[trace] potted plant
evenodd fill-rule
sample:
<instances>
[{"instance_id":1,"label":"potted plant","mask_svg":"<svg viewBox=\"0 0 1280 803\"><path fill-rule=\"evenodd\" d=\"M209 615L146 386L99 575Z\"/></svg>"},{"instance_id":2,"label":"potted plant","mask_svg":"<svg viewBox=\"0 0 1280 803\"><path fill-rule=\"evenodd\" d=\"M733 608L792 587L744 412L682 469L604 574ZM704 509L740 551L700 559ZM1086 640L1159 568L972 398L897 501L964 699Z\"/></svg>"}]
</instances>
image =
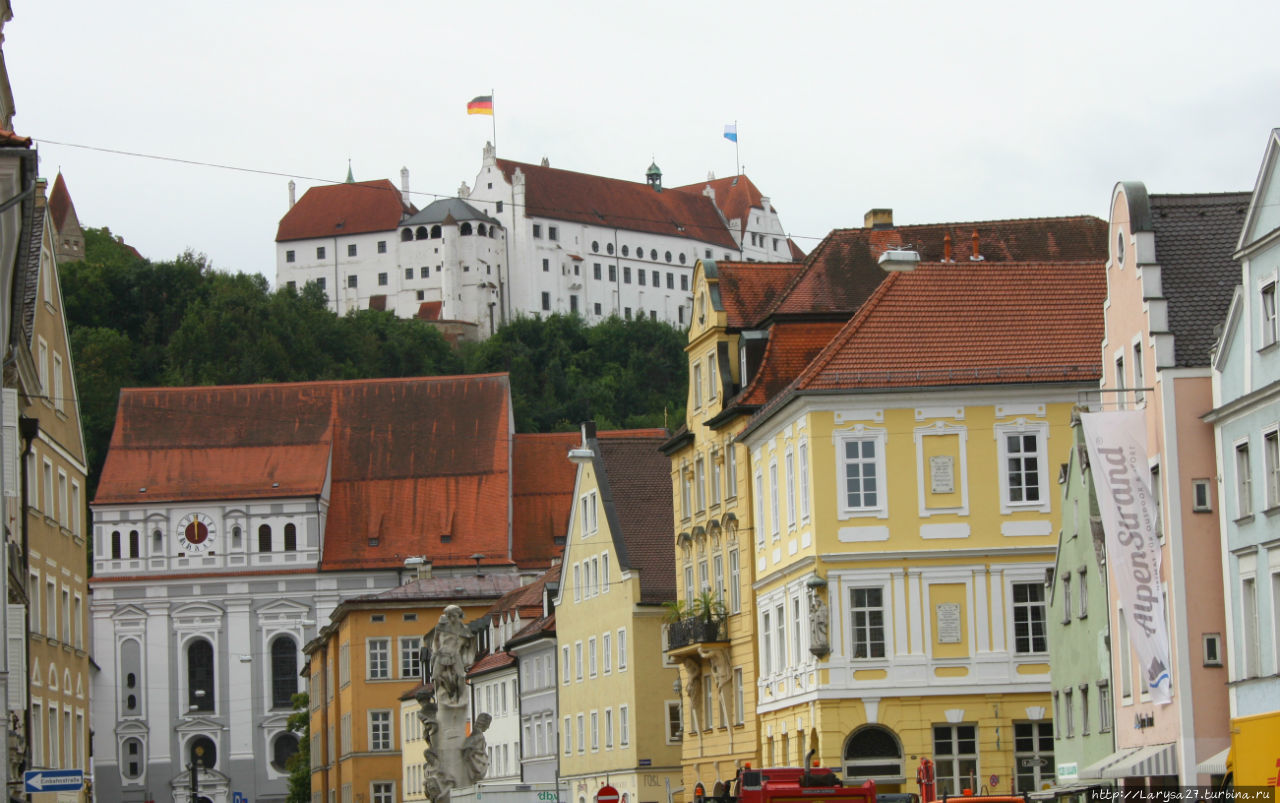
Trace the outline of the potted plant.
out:
<instances>
[{"instance_id":1,"label":"potted plant","mask_svg":"<svg viewBox=\"0 0 1280 803\"><path fill-rule=\"evenodd\" d=\"M727 613L724 603L719 596L709 589L704 589L692 602L690 613L695 620L694 624L698 632L697 641L717 641L721 640L720 630Z\"/></svg>"}]
</instances>

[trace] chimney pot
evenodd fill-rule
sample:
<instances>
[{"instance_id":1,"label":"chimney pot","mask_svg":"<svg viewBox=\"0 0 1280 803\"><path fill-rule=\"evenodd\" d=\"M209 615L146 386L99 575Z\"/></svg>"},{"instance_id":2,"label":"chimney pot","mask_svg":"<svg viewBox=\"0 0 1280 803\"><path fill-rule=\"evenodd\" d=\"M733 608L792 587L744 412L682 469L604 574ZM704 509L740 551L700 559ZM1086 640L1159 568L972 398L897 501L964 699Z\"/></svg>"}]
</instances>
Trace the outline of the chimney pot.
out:
<instances>
[{"instance_id":1,"label":"chimney pot","mask_svg":"<svg viewBox=\"0 0 1280 803\"><path fill-rule=\"evenodd\" d=\"M943 262L952 262L952 239L950 233L948 232L944 234L944 253Z\"/></svg>"}]
</instances>

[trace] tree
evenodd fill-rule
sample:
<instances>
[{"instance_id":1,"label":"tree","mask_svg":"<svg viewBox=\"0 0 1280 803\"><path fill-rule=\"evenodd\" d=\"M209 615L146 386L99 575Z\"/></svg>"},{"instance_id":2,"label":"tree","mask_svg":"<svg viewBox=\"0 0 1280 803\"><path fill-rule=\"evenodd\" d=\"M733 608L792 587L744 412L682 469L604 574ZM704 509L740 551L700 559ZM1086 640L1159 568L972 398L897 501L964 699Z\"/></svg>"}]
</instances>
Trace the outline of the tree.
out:
<instances>
[{"instance_id":1,"label":"tree","mask_svg":"<svg viewBox=\"0 0 1280 803\"><path fill-rule=\"evenodd\" d=\"M288 794L285 803L311 803L310 741L309 732L310 715L309 710L309 694L299 693L292 696L293 711L287 722L288 729L299 735L298 751L289 759L287 767L289 771Z\"/></svg>"}]
</instances>

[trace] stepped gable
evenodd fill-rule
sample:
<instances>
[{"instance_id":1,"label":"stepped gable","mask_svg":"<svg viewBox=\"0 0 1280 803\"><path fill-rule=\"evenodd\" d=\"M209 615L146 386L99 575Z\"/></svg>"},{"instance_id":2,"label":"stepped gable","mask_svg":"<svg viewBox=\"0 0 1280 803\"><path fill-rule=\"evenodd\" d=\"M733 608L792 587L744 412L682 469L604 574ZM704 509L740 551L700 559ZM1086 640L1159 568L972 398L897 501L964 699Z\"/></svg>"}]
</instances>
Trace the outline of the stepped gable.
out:
<instances>
[{"instance_id":1,"label":"stepped gable","mask_svg":"<svg viewBox=\"0 0 1280 803\"><path fill-rule=\"evenodd\" d=\"M739 330L753 327L776 302L780 293L800 274L804 266L796 263L720 262L714 262L718 277L718 288L720 304L726 315L726 329Z\"/></svg>"},{"instance_id":2,"label":"stepped gable","mask_svg":"<svg viewBox=\"0 0 1280 803\"><path fill-rule=\"evenodd\" d=\"M686 238L738 251L739 246L730 233L718 209L709 198L669 189L658 193L647 184L597 176L497 158L496 162L508 182L512 182L515 170L519 169L526 178L524 216L567 221Z\"/></svg>"},{"instance_id":3,"label":"stepped gable","mask_svg":"<svg viewBox=\"0 0 1280 803\"><path fill-rule=\"evenodd\" d=\"M567 531L576 476L575 466L565 459L568 451L578 445L580 438L577 432L538 434L515 434L512 469L512 559L522 568L546 567L563 553L562 540Z\"/></svg>"},{"instance_id":4,"label":"stepped gable","mask_svg":"<svg viewBox=\"0 0 1280 803\"><path fill-rule=\"evenodd\" d=\"M99 505L306 497L320 496L329 484L329 502L322 562L324 571L400 567L405 557L421 554L438 566L472 565L471 554L483 553L491 564L509 565L508 533L510 437L509 385L506 375L469 376L162 389L122 390L115 430L94 503Z\"/></svg>"},{"instance_id":5,"label":"stepped gable","mask_svg":"<svg viewBox=\"0 0 1280 803\"><path fill-rule=\"evenodd\" d=\"M417 211L413 206L404 202L401 191L388 179L343 183L313 187L307 190L279 222L276 238L278 242L395 230L403 219Z\"/></svg>"},{"instance_id":6,"label":"stepped gable","mask_svg":"<svg viewBox=\"0 0 1280 803\"><path fill-rule=\"evenodd\" d=\"M674 597L676 592L674 554L671 544L672 499L670 459L659 450L667 438L667 431L660 429L630 431L623 437L601 437L597 439L597 477L602 478L601 489L602 501L607 515L622 566L640 571L641 604L659 604Z\"/></svg>"},{"instance_id":7,"label":"stepped gable","mask_svg":"<svg viewBox=\"0 0 1280 803\"><path fill-rule=\"evenodd\" d=\"M746 175L737 175L695 183L674 188L675 190L701 196L706 188L710 187L715 193L714 202L728 221L740 221L742 233L748 230L749 216L752 209L764 209L763 194Z\"/></svg>"},{"instance_id":8,"label":"stepped gable","mask_svg":"<svg viewBox=\"0 0 1280 803\"><path fill-rule=\"evenodd\" d=\"M1106 297L1105 269L1102 262L1022 263L981 262L958 264L921 264L913 270L893 273L803 373L784 397L800 392L1032 383L1095 382L1102 376L1098 346L1103 337L1103 303Z\"/></svg>"},{"instance_id":9,"label":"stepped gable","mask_svg":"<svg viewBox=\"0 0 1280 803\"><path fill-rule=\"evenodd\" d=\"M1236 287L1240 282L1240 267L1233 257L1252 193L1233 193L1150 195L1151 226L1155 234L1155 258L1160 267L1160 285L1168 303L1169 326L1174 335L1175 364L1179 367L1209 366L1212 348L1216 345L1216 327L1224 321Z\"/></svg>"},{"instance_id":10,"label":"stepped gable","mask_svg":"<svg viewBox=\"0 0 1280 803\"><path fill-rule=\"evenodd\" d=\"M951 236L951 260L957 264L970 264L973 253L973 232L978 234L978 253L984 262L1061 262L1106 260L1108 250L1106 221L1090 216L1080 216L846 229L835 230L808 256L804 273L799 276L771 312L775 315L852 315L870 296L886 275L876 261L888 249L908 248L919 252L923 264L943 261L946 252L945 237Z\"/></svg>"}]
</instances>

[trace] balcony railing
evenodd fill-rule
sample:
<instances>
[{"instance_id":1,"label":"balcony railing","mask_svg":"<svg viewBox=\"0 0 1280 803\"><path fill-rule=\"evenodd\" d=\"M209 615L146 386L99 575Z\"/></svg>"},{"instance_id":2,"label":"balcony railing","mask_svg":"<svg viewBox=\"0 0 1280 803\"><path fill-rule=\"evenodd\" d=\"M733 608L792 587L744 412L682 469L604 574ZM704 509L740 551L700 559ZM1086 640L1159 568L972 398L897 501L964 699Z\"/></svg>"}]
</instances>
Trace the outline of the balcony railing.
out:
<instances>
[{"instance_id":1,"label":"balcony railing","mask_svg":"<svg viewBox=\"0 0 1280 803\"><path fill-rule=\"evenodd\" d=\"M668 625L668 650L674 650L694 644L728 641L727 634L726 619L718 617L710 620L701 617L690 617Z\"/></svg>"}]
</instances>

